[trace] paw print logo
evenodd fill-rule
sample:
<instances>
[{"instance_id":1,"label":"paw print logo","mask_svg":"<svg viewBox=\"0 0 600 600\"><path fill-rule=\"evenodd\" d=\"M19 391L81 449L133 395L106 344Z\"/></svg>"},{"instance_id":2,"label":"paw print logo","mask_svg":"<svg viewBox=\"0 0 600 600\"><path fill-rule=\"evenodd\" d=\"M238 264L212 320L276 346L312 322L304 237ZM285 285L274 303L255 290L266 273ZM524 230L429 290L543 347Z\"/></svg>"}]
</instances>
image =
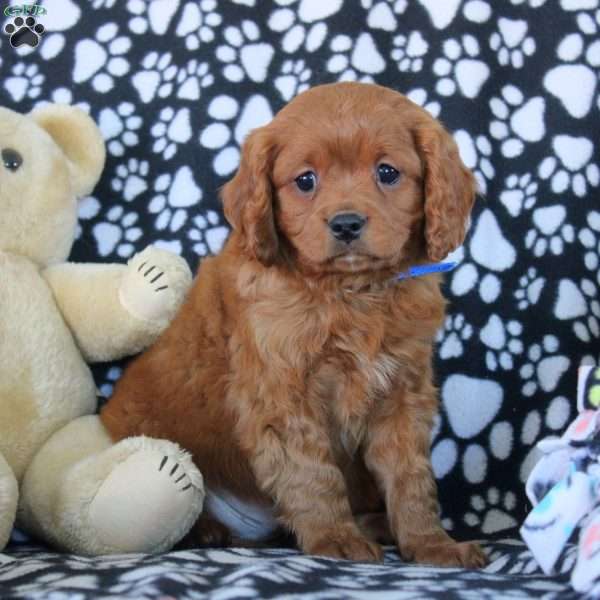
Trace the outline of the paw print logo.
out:
<instances>
[{"instance_id":1,"label":"paw print logo","mask_svg":"<svg viewBox=\"0 0 600 600\"><path fill-rule=\"evenodd\" d=\"M222 21L221 15L215 11L217 4L217 0L202 0L199 2L188 2L184 7L181 18L176 30L176 36L184 38L187 49L191 51L199 50L201 44L211 43L215 38L214 29L220 25Z\"/></svg>"},{"instance_id":2,"label":"paw print logo","mask_svg":"<svg viewBox=\"0 0 600 600\"><path fill-rule=\"evenodd\" d=\"M98 124L104 138L107 143L107 147L110 154L118 157L123 156L126 147L132 147L138 144L139 141L138 132L142 125L142 118L135 114L135 106L129 102L121 102L115 109L111 108L105 108L100 111L98 120Z\"/></svg>"},{"instance_id":3,"label":"paw print logo","mask_svg":"<svg viewBox=\"0 0 600 600\"><path fill-rule=\"evenodd\" d=\"M73 81L78 84L91 80L92 87L98 92L105 93L113 89L114 85L114 79L126 75L129 71L129 63L125 56L131 48L131 40L125 36L118 36L119 26L115 23L107 23L98 29L94 39L84 39L78 42L75 47L75 63L73 73Z\"/></svg>"},{"instance_id":4,"label":"paw print logo","mask_svg":"<svg viewBox=\"0 0 600 600\"><path fill-rule=\"evenodd\" d=\"M532 177L530 173L526 173L520 176L516 174L509 175L505 180L505 186L499 197L511 216L516 217L520 215L523 209L529 210L534 206L537 198L538 184Z\"/></svg>"},{"instance_id":5,"label":"paw print logo","mask_svg":"<svg viewBox=\"0 0 600 600\"><path fill-rule=\"evenodd\" d=\"M200 256L204 256L208 254L215 255L221 250L229 232L229 228L220 224L218 214L214 211L209 210L205 215L198 215L192 219L193 226L188 232L188 238L192 241L194 252Z\"/></svg>"},{"instance_id":6,"label":"paw print logo","mask_svg":"<svg viewBox=\"0 0 600 600\"><path fill-rule=\"evenodd\" d=\"M386 64L376 45L374 38L368 33L361 33L355 41L349 36L343 34L337 35L331 40L330 49L333 53L327 64L327 70L331 73L338 75L338 81L351 81L374 82L373 75L381 73L385 70Z\"/></svg>"},{"instance_id":7,"label":"paw print logo","mask_svg":"<svg viewBox=\"0 0 600 600\"><path fill-rule=\"evenodd\" d=\"M463 343L467 341L472 337L473 331L473 327L467 323L463 314L460 313L456 315L450 315L446 318L444 328L437 333L436 341L441 344L439 351L439 357L445 360L462 356L464 352L464 347Z\"/></svg>"},{"instance_id":8,"label":"paw print logo","mask_svg":"<svg viewBox=\"0 0 600 600\"><path fill-rule=\"evenodd\" d=\"M266 124L272 119L273 115L270 105L266 98L261 95L255 95L251 97L241 111L238 101L229 95L221 95L214 98L209 105L208 114L216 121L207 126L200 134L200 144L207 149L218 151L213 161L213 167L217 175L224 177L230 175L237 167L240 155L239 148L244 138L250 130Z\"/></svg>"},{"instance_id":9,"label":"paw print logo","mask_svg":"<svg viewBox=\"0 0 600 600\"><path fill-rule=\"evenodd\" d=\"M92 196L88 196L78 202L78 219L75 238L80 239L83 234L83 223L92 219L100 213L101 205L97 198Z\"/></svg>"},{"instance_id":10,"label":"paw print logo","mask_svg":"<svg viewBox=\"0 0 600 600\"><path fill-rule=\"evenodd\" d=\"M588 186L597 187L600 182L600 170L597 164L591 162L595 145L586 137L576 137L568 135L556 135L552 141L552 147L555 155L544 158L538 167L538 175L545 180L550 179L551 188L554 193L560 194L564 192L570 187L573 193L579 197L585 196L588 190Z\"/></svg>"},{"instance_id":11,"label":"paw print logo","mask_svg":"<svg viewBox=\"0 0 600 600\"><path fill-rule=\"evenodd\" d=\"M581 33L568 34L559 43L556 52L557 56L563 63L549 70L544 77L543 83L546 90L559 99L565 109L572 117L583 118L588 114L596 97L597 83L597 71L600 66L600 41L594 31L589 44ZM578 24L581 29L582 22L580 19ZM600 105L600 96L597 101ZM583 28L587 30L585 23Z\"/></svg>"},{"instance_id":12,"label":"paw print logo","mask_svg":"<svg viewBox=\"0 0 600 600\"><path fill-rule=\"evenodd\" d=\"M600 264L600 212L596 211L591 211L587 217L588 226L581 229L578 236L579 241L585 247L584 261L586 268L590 270L595 271L599 268ZM600 272L598 272L598 282L600 285Z\"/></svg>"},{"instance_id":13,"label":"paw print logo","mask_svg":"<svg viewBox=\"0 0 600 600\"><path fill-rule=\"evenodd\" d=\"M395 16L404 13L408 5L407 0L388 0L384 1L366 0L361 0L361 4L364 9L368 10L367 25L373 29L380 29L391 32L396 30L398 26L398 20Z\"/></svg>"},{"instance_id":14,"label":"paw print logo","mask_svg":"<svg viewBox=\"0 0 600 600\"><path fill-rule=\"evenodd\" d=\"M495 175L495 171L490 160L492 149L489 139L483 135L479 135L474 138L465 130L459 130L454 133L454 138L459 148L461 158L466 166L474 173L480 190L484 195L487 191L487 181L493 179Z\"/></svg>"},{"instance_id":15,"label":"paw print logo","mask_svg":"<svg viewBox=\"0 0 600 600\"><path fill-rule=\"evenodd\" d=\"M173 233L178 231L186 224L188 217L188 213L186 209L200 202L203 196L202 190L195 181L192 170L189 166L185 165L178 169L175 175L167 174L160 175L156 180L154 186L155 195L151 200L148 208L150 213L157 215L155 222L156 228L161 231L168 229Z\"/></svg>"},{"instance_id":16,"label":"paw print logo","mask_svg":"<svg viewBox=\"0 0 600 600\"><path fill-rule=\"evenodd\" d=\"M338 12L342 6L344 0L329 0L325 2L311 2L292 0L276 0L279 5L284 7L271 12L268 22L268 27L273 31L284 34L281 40L281 46L286 53L294 53L303 45L308 52L314 52L321 47L328 33L328 28L325 20Z\"/></svg>"},{"instance_id":17,"label":"paw print logo","mask_svg":"<svg viewBox=\"0 0 600 600\"><path fill-rule=\"evenodd\" d=\"M224 29L224 38L227 43L218 47L216 51L216 56L218 60L224 63L223 74L230 82L242 82L246 77L257 84L266 80L270 64L274 55L274 49L270 44L260 41L260 31L255 22L248 20L244 20L240 27L230 26Z\"/></svg>"},{"instance_id":18,"label":"paw print logo","mask_svg":"<svg viewBox=\"0 0 600 600\"><path fill-rule=\"evenodd\" d=\"M516 508L517 500L515 494L508 490L503 496L497 487L490 487L485 497L477 494L471 497L470 506L471 510L465 513L464 518L465 524L471 527L480 527L482 532L487 535L492 534L515 527L519 523L509 514Z\"/></svg>"},{"instance_id":19,"label":"paw print logo","mask_svg":"<svg viewBox=\"0 0 600 600\"><path fill-rule=\"evenodd\" d=\"M595 283L585 277L577 285L572 279L563 279L559 282L558 291L558 297L554 307L554 316L560 320L573 320L573 330L578 339L588 344L592 339L600 337L600 303L598 299L598 289Z\"/></svg>"},{"instance_id":20,"label":"paw print logo","mask_svg":"<svg viewBox=\"0 0 600 600\"><path fill-rule=\"evenodd\" d=\"M118 165L116 169L116 177L112 179L111 185L113 190L118 193L122 194L122 196L127 202L131 202L147 190L147 179L149 171L149 165L148 161L131 158L125 163Z\"/></svg>"},{"instance_id":21,"label":"paw print logo","mask_svg":"<svg viewBox=\"0 0 600 600\"><path fill-rule=\"evenodd\" d=\"M409 99L425 109L435 118L439 116L441 109L440 103L436 101L429 101L427 91L423 88L415 88L407 92L406 95Z\"/></svg>"},{"instance_id":22,"label":"paw print logo","mask_svg":"<svg viewBox=\"0 0 600 600\"><path fill-rule=\"evenodd\" d=\"M177 98L189 100L198 100L201 95L201 90L214 84L214 77L210 71L208 62L198 62L195 58L188 62L186 66L181 68L178 72L176 80L178 85Z\"/></svg>"},{"instance_id":23,"label":"paw print logo","mask_svg":"<svg viewBox=\"0 0 600 600\"><path fill-rule=\"evenodd\" d=\"M114 206L107 212L106 221L94 225L92 232L97 244L98 252L100 256L105 257L116 251L117 255L123 258L128 258L134 253L135 249L134 243L142 237L142 229L136 225L139 217L137 213L132 211L126 212L122 206Z\"/></svg>"},{"instance_id":24,"label":"paw print logo","mask_svg":"<svg viewBox=\"0 0 600 600\"><path fill-rule=\"evenodd\" d=\"M39 98L45 78L43 74L39 72L39 68L37 64L27 65L21 62L13 66L11 76L6 78L4 82L4 86L15 102L19 102L26 98L34 99Z\"/></svg>"},{"instance_id":25,"label":"paw print logo","mask_svg":"<svg viewBox=\"0 0 600 600\"><path fill-rule=\"evenodd\" d=\"M492 314L485 325L480 332L480 339L488 349L486 353L486 362L487 368L491 371L495 371L499 368L510 371L513 367L513 356L522 354L523 350L523 345L519 337L523 331L523 327L518 321L512 320L508 321L505 325L498 315Z\"/></svg>"},{"instance_id":26,"label":"paw print logo","mask_svg":"<svg viewBox=\"0 0 600 600\"><path fill-rule=\"evenodd\" d=\"M132 16L128 23L129 29L135 34L144 34L150 29L154 33L160 35L166 34L173 18L178 11L181 0L170 0L166 2L163 0L128 0L126 6L127 10Z\"/></svg>"},{"instance_id":27,"label":"paw print logo","mask_svg":"<svg viewBox=\"0 0 600 600\"><path fill-rule=\"evenodd\" d=\"M457 90L467 98L475 98L490 75L490 70L486 63L478 59L480 52L479 44L474 36L467 34L462 36L461 41L454 38L446 40L443 45L444 57L436 59L433 65L433 72L439 78L435 89L441 96L452 96Z\"/></svg>"},{"instance_id":28,"label":"paw print logo","mask_svg":"<svg viewBox=\"0 0 600 600\"><path fill-rule=\"evenodd\" d=\"M429 46L419 31L413 31L408 36L402 35L395 36L393 40L394 48L391 52L392 59L396 61L399 70L403 72L420 72L423 66L423 56L427 53Z\"/></svg>"},{"instance_id":29,"label":"paw print logo","mask_svg":"<svg viewBox=\"0 0 600 600\"><path fill-rule=\"evenodd\" d=\"M191 139L192 133L190 118L190 111L186 108L181 108L177 112L171 107L164 107L159 114L159 120L151 127L151 134L155 139L152 149L155 153L162 154L163 159L170 160L176 153L178 144L182 144L187 142Z\"/></svg>"},{"instance_id":30,"label":"paw print logo","mask_svg":"<svg viewBox=\"0 0 600 600\"><path fill-rule=\"evenodd\" d=\"M34 17L30 16L25 19L19 16L14 19L12 23L7 23L4 27L4 32L11 37L9 39L12 47L15 48L25 45L35 48L39 43L41 35L45 32L44 26L36 21Z\"/></svg>"},{"instance_id":31,"label":"paw print logo","mask_svg":"<svg viewBox=\"0 0 600 600\"><path fill-rule=\"evenodd\" d=\"M567 215L565 207L561 205L555 205L536 209L533 213L533 217L534 228L529 229L525 237L525 244L528 249L532 249L535 256L540 257L544 255L548 250L555 255L559 255L563 253L565 243L572 243L575 237L573 225L565 224L565 220Z\"/></svg>"},{"instance_id":32,"label":"paw print logo","mask_svg":"<svg viewBox=\"0 0 600 600\"><path fill-rule=\"evenodd\" d=\"M519 278L518 283L518 289L514 292L514 296L517 301L517 306L519 310L524 310L536 304L537 304L545 284L545 278L538 276L537 268L530 267L524 275Z\"/></svg>"},{"instance_id":33,"label":"paw print logo","mask_svg":"<svg viewBox=\"0 0 600 600\"><path fill-rule=\"evenodd\" d=\"M285 101L289 101L296 95L308 89L309 85L309 81L312 73L311 69L307 67L304 60L287 60L283 63L280 76L275 79L275 86L278 90Z\"/></svg>"},{"instance_id":34,"label":"paw print logo","mask_svg":"<svg viewBox=\"0 0 600 600\"><path fill-rule=\"evenodd\" d=\"M540 343L535 343L530 346L527 352L528 361L520 368L519 375L525 382L522 387L522 394L530 398L540 389L547 393L555 390L563 374L570 367L570 358L557 354L559 347L559 339L553 335L545 335Z\"/></svg>"},{"instance_id":35,"label":"paw print logo","mask_svg":"<svg viewBox=\"0 0 600 600\"><path fill-rule=\"evenodd\" d=\"M515 20L502 17L498 20L498 30L491 35L490 40L490 47L497 52L498 61L502 66L511 65L516 69L522 68L524 64L524 57L532 55L535 51L536 47L533 37L527 35L528 27L527 21L523 20Z\"/></svg>"},{"instance_id":36,"label":"paw print logo","mask_svg":"<svg viewBox=\"0 0 600 600\"><path fill-rule=\"evenodd\" d=\"M517 87L512 85L503 86L501 97L493 97L490 101L490 107L495 118L491 121L489 130L492 137L502 142L501 147L502 154L508 158L513 158L522 154L525 142L538 142L543 138L545 131L544 117L545 105L544 99L540 96L532 98L525 102L523 95Z\"/></svg>"}]
</instances>

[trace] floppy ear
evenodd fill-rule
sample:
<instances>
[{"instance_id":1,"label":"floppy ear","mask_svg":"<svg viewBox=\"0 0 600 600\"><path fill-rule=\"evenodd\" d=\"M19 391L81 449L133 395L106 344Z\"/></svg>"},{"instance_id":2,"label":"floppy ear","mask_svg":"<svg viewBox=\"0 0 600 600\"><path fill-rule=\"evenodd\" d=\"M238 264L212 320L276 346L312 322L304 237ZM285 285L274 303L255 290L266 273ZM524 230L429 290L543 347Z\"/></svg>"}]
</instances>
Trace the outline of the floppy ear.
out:
<instances>
[{"instance_id":1,"label":"floppy ear","mask_svg":"<svg viewBox=\"0 0 600 600\"><path fill-rule=\"evenodd\" d=\"M240 166L234 178L223 187L221 195L226 218L234 229L242 236L247 252L262 263L268 266L276 260L279 249L279 242L276 230L273 209L273 191L270 176L273 159L274 144L269 131L264 127L252 132L243 144Z\"/></svg>"},{"instance_id":2,"label":"floppy ear","mask_svg":"<svg viewBox=\"0 0 600 600\"><path fill-rule=\"evenodd\" d=\"M34 110L30 115L40 127L46 131L60 148L66 157L74 191L77 197L89 194L97 183L103 168L106 154L104 142L100 131L96 124L85 112L78 108L65 105L51 104Z\"/></svg>"},{"instance_id":3,"label":"floppy ear","mask_svg":"<svg viewBox=\"0 0 600 600\"><path fill-rule=\"evenodd\" d=\"M476 183L474 176L464 165L459 155L458 148L453 138L442 126L434 121L418 128L415 136L424 167L425 225L425 237L429 259L436 262L441 260L460 245L464 240L468 218L475 199Z\"/></svg>"}]
</instances>

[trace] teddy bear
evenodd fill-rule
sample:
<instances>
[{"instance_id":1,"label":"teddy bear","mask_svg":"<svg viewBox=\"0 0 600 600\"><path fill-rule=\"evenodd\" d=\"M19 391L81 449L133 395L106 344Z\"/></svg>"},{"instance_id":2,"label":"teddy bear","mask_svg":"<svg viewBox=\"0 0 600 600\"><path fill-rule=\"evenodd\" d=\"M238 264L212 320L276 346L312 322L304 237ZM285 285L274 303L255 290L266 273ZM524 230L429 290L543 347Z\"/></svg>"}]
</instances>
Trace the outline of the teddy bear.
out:
<instances>
[{"instance_id":1,"label":"teddy bear","mask_svg":"<svg viewBox=\"0 0 600 600\"><path fill-rule=\"evenodd\" d=\"M91 192L104 167L105 147L98 127L86 113L74 107L49 104L25 115L0 107L0 551L6 544L15 520L19 527L59 548L84 555L166 551L187 533L201 512L204 497L203 478L186 452L170 441L135 436L114 444L96 415L97 392L88 363L113 360L142 351L158 337L175 314L192 282L187 262L175 255L151 246L133 257L128 264L78 264L66 261L77 234L77 199Z\"/></svg>"}]
</instances>

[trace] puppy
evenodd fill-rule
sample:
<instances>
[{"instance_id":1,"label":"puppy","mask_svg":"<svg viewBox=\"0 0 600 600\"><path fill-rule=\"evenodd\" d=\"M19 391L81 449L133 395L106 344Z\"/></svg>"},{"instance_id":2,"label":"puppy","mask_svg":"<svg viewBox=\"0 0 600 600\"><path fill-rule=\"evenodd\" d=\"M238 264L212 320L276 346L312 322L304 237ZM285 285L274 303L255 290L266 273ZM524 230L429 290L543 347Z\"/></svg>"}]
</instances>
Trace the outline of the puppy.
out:
<instances>
[{"instance_id":1,"label":"puppy","mask_svg":"<svg viewBox=\"0 0 600 600\"><path fill-rule=\"evenodd\" d=\"M315 87L292 100L268 125L252 132L244 144L238 173L222 190L225 214L234 229L220 256L203 260L193 289L175 321L152 348L128 366L101 418L115 440L140 434L176 441L192 453L210 492L198 529L205 541L226 528L236 537L257 540L269 538L278 522L293 533L304 552L356 560L381 560L383 551L373 538L378 513L387 512L388 529L404 559L439 565L482 566L486 558L476 543L456 543L442 530L429 456L430 428L439 403L432 379L432 344L445 312L437 274L398 281L394 276L414 265L440 260L462 243L475 192L474 178L461 162L454 140L428 113L398 93L376 85L342 83Z\"/></svg>"}]
</instances>

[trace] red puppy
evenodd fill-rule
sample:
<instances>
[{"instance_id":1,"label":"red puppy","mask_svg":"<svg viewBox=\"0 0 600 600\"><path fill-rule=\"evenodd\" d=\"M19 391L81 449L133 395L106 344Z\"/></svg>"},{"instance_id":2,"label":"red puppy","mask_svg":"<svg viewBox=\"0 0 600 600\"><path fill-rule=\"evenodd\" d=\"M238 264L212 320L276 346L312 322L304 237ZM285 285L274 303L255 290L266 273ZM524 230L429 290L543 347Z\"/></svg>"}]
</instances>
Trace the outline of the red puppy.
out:
<instances>
[{"instance_id":1,"label":"red puppy","mask_svg":"<svg viewBox=\"0 0 600 600\"><path fill-rule=\"evenodd\" d=\"M438 275L395 281L394 275L416 264L441 260L463 241L466 222L474 200L475 180L462 163L453 139L434 118L397 92L374 85L343 83L317 87L298 96L265 127L253 131L244 144L239 172L223 189L224 209L234 231L220 255L203 261L194 288L174 322L154 346L128 367L101 416L115 440L140 434L176 441L192 453L211 492L198 530L206 535L211 519L240 536L254 539L269 536L271 508L282 525L294 532L304 552L361 560L380 560L383 553L366 526L376 520L372 513L386 510L391 533L404 559L441 565L482 566L486 558L475 543L456 543L442 529L429 457L430 429L438 404L431 363L434 336L445 315Z\"/></svg>"}]
</instances>

